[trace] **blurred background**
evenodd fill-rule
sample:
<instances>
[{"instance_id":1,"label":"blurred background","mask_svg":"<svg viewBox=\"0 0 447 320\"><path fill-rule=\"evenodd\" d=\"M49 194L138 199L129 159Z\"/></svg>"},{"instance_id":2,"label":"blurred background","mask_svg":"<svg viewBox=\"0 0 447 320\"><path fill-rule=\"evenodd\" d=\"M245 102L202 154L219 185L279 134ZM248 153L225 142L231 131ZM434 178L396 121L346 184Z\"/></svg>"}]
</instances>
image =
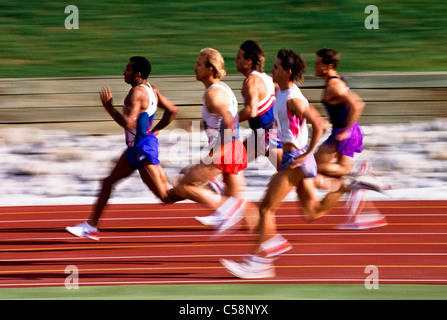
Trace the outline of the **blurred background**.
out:
<instances>
[{"instance_id":1,"label":"blurred background","mask_svg":"<svg viewBox=\"0 0 447 320\"><path fill-rule=\"evenodd\" d=\"M190 159L190 154L182 155L185 164L179 164L178 152L174 164L169 157L191 122L200 120L201 100L203 85L195 80L193 70L200 48L215 47L225 58L228 75L224 80L232 87L241 103L242 76L237 73L234 60L240 44L247 39L258 40L267 56L265 70L269 73L277 52L281 48L295 49L308 61L308 71L301 87L305 96L324 114L320 101L323 83L313 76L313 63L316 51L323 47L332 47L341 53L340 73L345 75L350 85L367 103L361 119L365 135L365 150L357 159L371 161L377 175L393 185L393 198L447 198L447 22L447 2L404 0L390 1L378 0L308 1L262 0L250 1L232 0L212 1L192 0L98 1L76 0L72 2L23 0L19 2L0 0L0 206L32 203L47 204L52 202L92 203L101 181L125 148L122 130L104 111L98 99L98 92L103 85L109 85L113 91L115 104L118 108L130 87L123 82L122 74L130 56L143 54L153 65L150 82L158 86L166 96L179 106L180 111L172 130L160 133L161 159L169 177L173 178ZM261 159L246 170L249 190L255 198L263 195L262 189L275 171ZM141 199L145 201L155 201L136 175L117 187L114 200ZM68 29L64 26L72 13L64 13L68 4L78 8L79 29ZM367 29L364 22L372 13L364 11L369 4L378 8L378 29ZM206 139L197 143L190 142L190 152L199 152Z\"/></svg>"},{"instance_id":2,"label":"blurred background","mask_svg":"<svg viewBox=\"0 0 447 320\"><path fill-rule=\"evenodd\" d=\"M276 53L281 48L291 48L302 54L309 62L313 62L314 52L323 47L333 47L343 54L340 71L349 72L372 71L447 71L447 46L446 31L447 2L431 0L426 1L406 0L387 1L383 0L345 0L341 1L281 0L268 1L264 0L196 0L92 1L88 0L58 1L22 0L18 2L0 0L0 78L47 77L77 77L122 75L123 63L132 55L144 55L153 61L153 75L183 75L192 74L198 51L204 47L213 47L220 50L226 60L229 73L236 73L234 59L239 44L248 39L253 39L261 43L267 55L267 70L269 71ZM79 29L66 30L64 23L69 14L63 13L68 4L77 6L79 13ZM375 5L379 11L379 29L366 30L364 23L369 14L364 12L367 5Z\"/></svg>"}]
</instances>

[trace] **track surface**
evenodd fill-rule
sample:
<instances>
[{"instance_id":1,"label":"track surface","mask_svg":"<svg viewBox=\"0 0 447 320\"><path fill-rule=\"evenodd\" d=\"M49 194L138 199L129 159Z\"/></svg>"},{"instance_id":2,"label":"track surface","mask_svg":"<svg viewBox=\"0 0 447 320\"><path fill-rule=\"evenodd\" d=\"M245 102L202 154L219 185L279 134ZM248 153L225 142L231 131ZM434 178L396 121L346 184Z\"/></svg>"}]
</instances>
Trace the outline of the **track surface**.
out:
<instances>
[{"instance_id":1,"label":"track surface","mask_svg":"<svg viewBox=\"0 0 447 320\"><path fill-rule=\"evenodd\" d=\"M238 259L250 250L254 239L243 225L232 233L215 240L211 239L212 230L197 223L193 217L197 215L206 215L212 212L196 204L184 203L166 206L160 204L110 205L101 220L100 242L73 237L65 231L65 226L74 225L85 220L90 213L91 206L68 206L6 207L0 208L0 287L64 286L67 277L66 266L78 267L80 285L185 284L260 283L340 283L363 284L371 272L364 272L367 266L377 266L380 284L447 284L447 201L387 201L373 203L388 219L388 226L364 231L337 231L333 227L345 220L343 202L327 216L311 224L303 222L296 203L285 201L277 211L277 221L280 231L293 245L293 249L276 260L276 278L252 281L238 279L228 274L219 262L220 258Z\"/></svg>"}]
</instances>

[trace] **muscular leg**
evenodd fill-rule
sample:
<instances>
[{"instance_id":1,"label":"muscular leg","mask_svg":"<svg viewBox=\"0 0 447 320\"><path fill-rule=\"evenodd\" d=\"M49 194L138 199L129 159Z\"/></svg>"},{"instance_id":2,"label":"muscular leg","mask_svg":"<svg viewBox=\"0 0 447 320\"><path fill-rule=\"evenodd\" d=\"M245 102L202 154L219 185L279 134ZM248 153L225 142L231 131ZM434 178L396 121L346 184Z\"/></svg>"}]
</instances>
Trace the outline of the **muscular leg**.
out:
<instances>
[{"instance_id":1,"label":"muscular leg","mask_svg":"<svg viewBox=\"0 0 447 320\"><path fill-rule=\"evenodd\" d=\"M91 214L89 218L88 223L92 226L96 227L98 223L100 217L110 197L112 190L114 184L120 180L129 176L136 170L130 166L126 157L125 153L123 153L116 165L108 177L103 180L102 184L102 188L98 196L97 201Z\"/></svg>"},{"instance_id":2,"label":"muscular leg","mask_svg":"<svg viewBox=\"0 0 447 320\"><path fill-rule=\"evenodd\" d=\"M351 173L354 163L353 158L340 154L336 152L335 146L323 144L319 148L315 154L315 158L317 163L318 172L326 176L339 178L340 177ZM333 160L337 160L334 163Z\"/></svg>"},{"instance_id":3,"label":"muscular leg","mask_svg":"<svg viewBox=\"0 0 447 320\"><path fill-rule=\"evenodd\" d=\"M221 205L222 201L217 200L219 196L209 189L201 186L206 182L222 172L216 165L212 164L209 165L202 163L192 168L181 179L175 189L176 194L185 199L189 199L202 204L214 210L215 210Z\"/></svg>"},{"instance_id":4,"label":"muscular leg","mask_svg":"<svg viewBox=\"0 0 447 320\"><path fill-rule=\"evenodd\" d=\"M304 176L304 173L298 169L284 169L286 170L279 171L273 178L269 184L268 188L259 209L259 221L258 225L259 237L258 245L255 252L257 252L261 243L267 240L276 234L277 230L275 214L275 209L280 203Z\"/></svg>"},{"instance_id":5,"label":"muscular leg","mask_svg":"<svg viewBox=\"0 0 447 320\"><path fill-rule=\"evenodd\" d=\"M145 164L139 171L140 175L143 181L149 188L159 199L163 201L167 198L168 188L168 182L166 174L161 165L156 165L152 164L147 160Z\"/></svg>"},{"instance_id":6,"label":"muscular leg","mask_svg":"<svg viewBox=\"0 0 447 320\"><path fill-rule=\"evenodd\" d=\"M327 214L329 210L333 208L337 203L342 195L348 191L343 185L338 190L334 191L328 193L322 201L317 198L315 190L316 186L315 179L311 178L305 178L302 182L297 188L297 192L303 209L304 217L305 221L311 222Z\"/></svg>"}]
</instances>

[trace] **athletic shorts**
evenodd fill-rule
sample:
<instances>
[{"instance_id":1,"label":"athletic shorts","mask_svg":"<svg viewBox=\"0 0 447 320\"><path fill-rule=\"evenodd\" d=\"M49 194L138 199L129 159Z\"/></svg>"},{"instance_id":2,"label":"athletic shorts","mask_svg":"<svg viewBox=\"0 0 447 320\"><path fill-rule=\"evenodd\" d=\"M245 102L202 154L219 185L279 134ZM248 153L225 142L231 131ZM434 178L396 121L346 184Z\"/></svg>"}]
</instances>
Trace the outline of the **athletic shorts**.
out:
<instances>
[{"instance_id":1,"label":"athletic shorts","mask_svg":"<svg viewBox=\"0 0 447 320\"><path fill-rule=\"evenodd\" d=\"M342 141L336 141L334 137L344 130L344 128L333 129L332 133L324 143L324 144L329 145L333 145L336 147L336 151L341 154L351 157L354 157L354 153L359 153L363 151L363 135L360 127L358 123L354 123L350 130L351 134L349 138Z\"/></svg>"},{"instance_id":2,"label":"athletic shorts","mask_svg":"<svg viewBox=\"0 0 447 320\"><path fill-rule=\"evenodd\" d=\"M317 177L317 165L313 154L312 154L307 157L302 165L297 168L299 168L303 171L307 179L308 178L313 178ZM299 157L303 152L296 149L292 149L287 151L283 151L283 154L281 164L279 168L279 171L283 170L287 168L288 168L295 158Z\"/></svg>"},{"instance_id":3,"label":"athletic shorts","mask_svg":"<svg viewBox=\"0 0 447 320\"><path fill-rule=\"evenodd\" d=\"M149 135L132 147L128 147L126 151L126 157L129 163L133 168L137 169L141 169L146 161L150 161L150 163L156 165L160 164L159 157L159 144L157 136L153 134L149 134Z\"/></svg>"},{"instance_id":4,"label":"athletic shorts","mask_svg":"<svg viewBox=\"0 0 447 320\"><path fill-rule=\"evenodd\" d=\"M247 166L247 154L245 148L243 144L239 139L235 139L234 141L228 142L221 147L221 151L214 159L216 166L224 172L232 174L236 174L240 171L244 170Z\"/></svg>"}]
</instances>

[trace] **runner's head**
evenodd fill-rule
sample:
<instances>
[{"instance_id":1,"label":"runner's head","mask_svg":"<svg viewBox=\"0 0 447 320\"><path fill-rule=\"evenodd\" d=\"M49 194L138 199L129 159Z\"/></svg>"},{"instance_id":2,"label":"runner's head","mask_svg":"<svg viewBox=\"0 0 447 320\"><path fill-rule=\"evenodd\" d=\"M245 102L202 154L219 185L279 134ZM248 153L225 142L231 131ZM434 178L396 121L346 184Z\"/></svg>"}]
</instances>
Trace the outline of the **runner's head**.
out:
<instances>
[{"instance_id":1,"label":"runner's head","mask_svg":"<svg viewBox=\"0 0 447 320\"><path fill-rule=\"evenodd\" d=\"M307 70L307 66L306 62L299 54L292 50L283 49L278 51L277 58L280 62L281 65L284 70L290 70L291 74L290 75L289 81L298 82L298 83L302 82L304 78L304 74Z\"/></svg>"},{"instance_id":2,"label":"runner's head","mask_svg":"<svg viewBox=\"0 0 447 320\"><path fill-rule=\"evenodd\" d=\"M200 51L200 56L202 56L206 58L206 67L209 68L213 68L213 74L214 78L219 79L223 78L226 74L226 72L224 60L221 54L217 50L210 48L205 48Z\"/></svg>"},{"instance_id":3,"label":"runner's head","mask_svg":"<svg viewBox=\"0 0 447 320\"><path fill-rule=\"evenodd\" d=\"M149 61L144 57L138 56L134 56L130 58L130 62L132 63L133 73L135 74L139 72L140 72L142 80L143 79L147 79L149 76L151 72L151 65Z\"/></svg>"},{"instance_id":4,"label":"runner's head","mask_svg":"<svg viewBox=\"0 0 447 320\"><path fill-rule=\"evenodd\" d=\"M333 66L334 71L337 67L340 60L340 56L338 52L332 49L327 48L323 48L316 52L317 56L322 58L322 63L326 65L333 65Z\"/></svg>"},{"instance_id":5,"label":"runner's head","mask_svg":"<svg viewBox=\"0 0 447 320\"><path fill-rule=\"evenodd\" d=\"M264 72L265 55L258 43L252 40L248 40L241 44L241 45L237 55L236 60L237 69L239 72L243 72L247 65L247 64L251 62L250 71Z\"/></svg>"}]
</instances>

